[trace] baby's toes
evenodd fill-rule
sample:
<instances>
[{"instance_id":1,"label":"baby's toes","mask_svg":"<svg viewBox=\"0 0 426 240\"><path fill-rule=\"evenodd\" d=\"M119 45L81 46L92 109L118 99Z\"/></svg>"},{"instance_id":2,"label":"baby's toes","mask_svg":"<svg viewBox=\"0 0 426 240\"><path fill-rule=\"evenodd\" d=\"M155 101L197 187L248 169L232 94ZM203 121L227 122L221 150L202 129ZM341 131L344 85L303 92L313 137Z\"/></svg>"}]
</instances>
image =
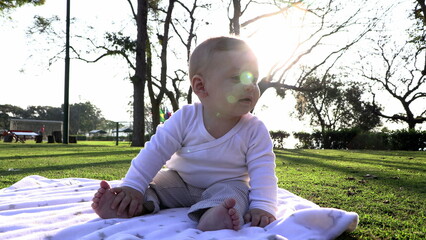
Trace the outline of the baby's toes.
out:
<instances>
[{"instance_id":1,"label":"baby's toes","mask_svg":"<svg viewBox=\"0 0 426 240\"><path fill-rule=\"evenodd\" d=\"M101 195L105 193L107 189L103 188L99 188L97 191L97 194L101 194Z\"/></svg>"},{"instance_id":2,"label":"baby's toes","mask_svg":"<svg viewBox=\"0 0 426 240\"><path fill-rule=\"evenodd\" d=\"M91 204L91 206L94 210L95 209L98 207L98 203L94 202Z\"/></svg>"},{"instance_id":3,"label":"baby's toes","mask_svg":"<svg viewBox=\"0 0 426 240\"><path fill-rule=\"evenodd\" d=\"M232 220L234 220L239 219L239 215L238 215L236 210L233 208L232 208L228 210L228 213Z\"/></svg>"}]
</instances>

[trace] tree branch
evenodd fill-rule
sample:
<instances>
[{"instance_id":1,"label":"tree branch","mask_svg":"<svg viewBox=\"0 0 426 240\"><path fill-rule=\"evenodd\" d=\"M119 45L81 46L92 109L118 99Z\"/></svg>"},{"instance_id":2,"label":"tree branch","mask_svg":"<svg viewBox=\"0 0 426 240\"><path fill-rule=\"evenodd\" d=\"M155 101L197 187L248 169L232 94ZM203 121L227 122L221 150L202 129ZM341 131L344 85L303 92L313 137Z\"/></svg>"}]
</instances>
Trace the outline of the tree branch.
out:
<instances>
[{"instance_id":1,"label":"tree branch","mask_svg":"<svg viewBox=\"0 0 426 240\"><path fill-rule=\"evenodd\" d=\"M132 2L130 1L132 0L127 0L127 2L128 2L131 9L132 14L135 21L137 20L137 15Z\"/></svg>"},{"instance_id":2,"label":"tree branch","mask_svg":"<svg viewBox=\"0 0 426 240\"><path fill-rule=\"evenodd\" d=\"M304 1L297 1L299 2L291 3L290 6L283 8L278 11L261 15L249 20L242 23L241 26L241 27L245 27L250 24L262 19L277 15L289 10L291 7L296 6L303 2Z\"/></svg>"}]
</instances>

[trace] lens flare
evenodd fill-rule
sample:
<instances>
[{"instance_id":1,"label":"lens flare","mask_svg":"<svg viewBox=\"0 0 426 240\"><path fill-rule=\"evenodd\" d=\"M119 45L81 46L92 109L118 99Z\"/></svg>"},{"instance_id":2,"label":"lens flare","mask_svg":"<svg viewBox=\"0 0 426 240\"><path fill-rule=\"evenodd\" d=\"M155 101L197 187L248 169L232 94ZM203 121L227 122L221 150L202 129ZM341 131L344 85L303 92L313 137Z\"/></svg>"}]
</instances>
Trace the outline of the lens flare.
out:
<instances>
[{"instance_id":1,"label":"lens flare","mask_svg":"<svg viewBox=\"0 0 426 240\"><path fill-rule=\"evenodd\" d=\"M247 71L245 71L240 74L240 82L245 85L248 85L253 83L254 78L253 74Z\"/></svg>"},{"instance_id":2,"label":"lens flare","mask_svg":"<svg viewBox=\"0 0 426 240\"><path fill-rule=\"evenodd\" d=\"M237 101L236 97L231 95L229 96L227 96L227 101L230 103L236 103Z\"/></svg>"}]
</instances>

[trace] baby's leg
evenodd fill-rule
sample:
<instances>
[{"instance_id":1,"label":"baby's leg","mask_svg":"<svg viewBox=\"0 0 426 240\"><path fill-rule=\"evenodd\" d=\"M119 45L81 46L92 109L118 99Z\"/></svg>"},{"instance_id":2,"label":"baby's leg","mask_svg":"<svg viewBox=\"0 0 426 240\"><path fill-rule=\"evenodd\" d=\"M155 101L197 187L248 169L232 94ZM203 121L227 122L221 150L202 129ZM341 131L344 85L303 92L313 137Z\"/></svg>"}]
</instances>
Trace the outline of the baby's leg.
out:
<instances>
[{"instance_id":1,"label":"baby's leg","mask_svg":"<svg viewBox=\"0 0 426 240\"><path fill-rule=\"evenodd\" d=\"M129 216L128 209L129 211L129 205L124 212L119 215L117 213L117 209L112 209L111 206L117 195L111 188L109 184L105 181L101 181L99 190L94 196L92 200L93 201L92 206L93 210L102 218L106 219L111 218L128 218L141 215L152 213L154 210L154 203L148 199L148 201L144 200L143 204L140 205L136 211L136 215Z\"/></svg>"},{"instance_id":2,"label":"baby's leg","mask_svg":"<svg viewBox=\"0 0 426 240\"><path fill-rule=\"evenodd\" d=\"M240 215L234 207L236 203L235 199L230 198L225 200L222 204L211 208L206 211L202 216L197 227L199 230L206 231L211 231L224 229L228 229L239 230L240 226Z\"/></svg>"},{"instance_id":3,"label":"baby's leg","mask_svg":"<svg viewBox=\"0 0 426 240\"><path fill-rule=\"evenodd\" d=\"M201 230L206 230L231 229L238 230L244 222L243 217L248 208L249 201L248 200L248 194L249 188L247 183L239 181L229 181L224 183L217 183L209 187L202 193L201 200L192 206L191 207L188 213L188 217L193 220L199 222L198 228ZM222 220L218 219L222 218Z\"/></svg>"},{"instance_id":4,"label":"baby's leg","mask_svg":"<svg viewBox=\"0 0 426 240\"><path fill-rule=\"evenodd\" d=\"M115 198L115 194L111 189L110 185L105 181L101 181L100 186L100 187L92 200L93 201L92 206L93 209L98 216L105 219L114 218L128 218L127 212L122 212L124 213L119 216L117 215L117 211L118 210L110 208L112 203Z\"/></svg>"},{"instance_id":5,"label":"baby's leg","mask_svg":"<svg viewBox=\"0 0 426 240\"><path fill-rule=\"evenodd\" d=\"M201 195L202 191L201 189L198 194L193 192L189 185L185 183L176 171L168 169L164 169L159 171L150 184L149 190L152 190L151 198L147 195L145 200L150 200L154 202L158 202L159 206L161 201L161 208L172 208L189 207L196 203Z\"/></svg>"}]
</instances>

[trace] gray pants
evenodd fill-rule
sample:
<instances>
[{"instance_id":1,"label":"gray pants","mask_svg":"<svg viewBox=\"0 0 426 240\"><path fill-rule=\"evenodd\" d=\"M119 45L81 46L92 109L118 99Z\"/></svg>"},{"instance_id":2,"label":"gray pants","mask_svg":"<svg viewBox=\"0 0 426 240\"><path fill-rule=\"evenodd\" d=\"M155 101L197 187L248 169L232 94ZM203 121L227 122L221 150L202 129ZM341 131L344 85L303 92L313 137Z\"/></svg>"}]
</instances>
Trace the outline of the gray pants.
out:
<instances>
[{"instance_id":1,"label":"gray pants","mask_svg":"<svg viewBox=\"0 0 426 240\"><path fill-rule=\"evenodd\" d=\"M238 212L240 216L240 223L243 224L243 216L248 209L249 200L248 199L249 187L247 183L242 181L229 181L217 183L212 185L206 189L204 189L192 186L184 182L177 172L169 169L163 169L155 176L145 193L145 201L152 201L154 204L154 213L159 211L161 209L170 208L189 207L188 216L191 220L198 222L204 212L210 208L223 204L224 200L231 198L236 199L236 206L234 207Z\"/></svg>"}]
</instances>

